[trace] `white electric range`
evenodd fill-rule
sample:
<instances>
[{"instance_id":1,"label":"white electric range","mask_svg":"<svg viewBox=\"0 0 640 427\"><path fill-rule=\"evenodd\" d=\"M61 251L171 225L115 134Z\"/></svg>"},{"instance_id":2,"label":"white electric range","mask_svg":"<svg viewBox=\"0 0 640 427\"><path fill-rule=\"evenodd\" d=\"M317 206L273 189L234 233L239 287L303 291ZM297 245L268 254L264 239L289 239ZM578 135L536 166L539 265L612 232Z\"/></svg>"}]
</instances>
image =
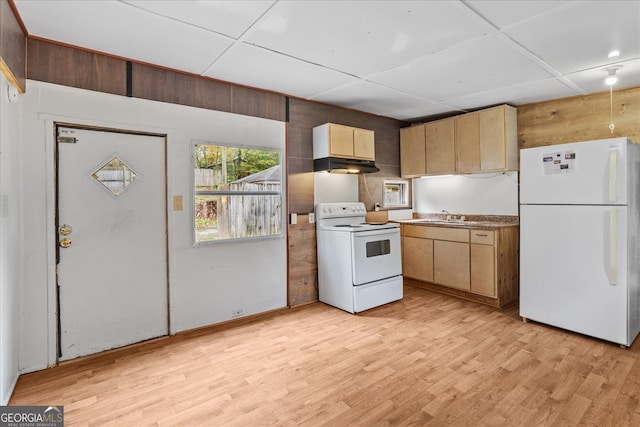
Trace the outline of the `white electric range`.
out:
<instances>
[{"instance_id":1,"label":"white electric range","mask_svg":"<svg viewBox=\"0 0 640 427\"><path fill-rule=\"evenodd\" d=\"M402 299L403 295L403 283L401 261L400 230L398 223L365 223L366 211L364 204L359 202L346 202L342 203L322 203L315 206L317 241L318 275L319 297L320 301L352 313L360 312L371 308Z\"/></svg>"}]
</instances>

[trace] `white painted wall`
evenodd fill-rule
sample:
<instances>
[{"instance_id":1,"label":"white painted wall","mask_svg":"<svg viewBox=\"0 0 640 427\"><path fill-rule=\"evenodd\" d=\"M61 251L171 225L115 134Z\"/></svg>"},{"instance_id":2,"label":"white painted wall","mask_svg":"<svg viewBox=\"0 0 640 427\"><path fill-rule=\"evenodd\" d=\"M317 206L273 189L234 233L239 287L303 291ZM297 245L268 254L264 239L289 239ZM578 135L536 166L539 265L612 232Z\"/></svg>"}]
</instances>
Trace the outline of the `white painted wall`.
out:
<instances>
[{"instance_id":1,"label":"white painted wall","mask_svg":"<svg viewBox=\"0 0 640 427\"><path fill-rule=\"evenodd\" d=\"M513 172L501 173L445 176L436 176L417 179L413 179L413 210L418 213L440 213L444 209L454 214L503 215L518 215L518 172Z\"/></svg>"},{"instance_id":2,"label":"white painted wall","mask_svg":"<svg viewBox=\"0 0 640 427\"><path fill-rule=\"evenodd\" d=\"M21 179L20 160L20 111L21 95L17 103L10 104L7 97L8 81L0 72L0 405L7 404L18 377L19 369L19 297L21 240L20 235L20 195L19 191Z\"/></svg>"},{"instance_id":3,"label":"white painted wall","mask_svg":"<svg viewBox=\"0 0 640 427\"><path fill-rule=\"evenodd\" d=\"M389 210L388 213L388 219L391 220L400 220L411 219L413 211L410 209L395 209L393 210Z\"/></svg>"},{"instance_id":4,"label":"white painted wall","mask_svg":"<svg viewBox=\"0 0 640 427\"><path fill-rule=\"evenodd\" d=\"M193 140L281 149L285 160L285 123L233 114L112 95L32 81L28 81L27 93L24 97L22 156L28 174L23 186L24 242L23 260L25 267L20 334L22 338L21 368L23 372L41 369L55 362L56 339L55 286L54 165L53 121L59 121L168 134L168 207L174 195L183 195L184 211L168 210L170 300L171 333L229 320L234 309L243 309L245 315L286 307L286 245L284 237L249 242L223 243L194 247L192 243L192 200L193 182L191 153Z\"/></svg>"}]
</instances>

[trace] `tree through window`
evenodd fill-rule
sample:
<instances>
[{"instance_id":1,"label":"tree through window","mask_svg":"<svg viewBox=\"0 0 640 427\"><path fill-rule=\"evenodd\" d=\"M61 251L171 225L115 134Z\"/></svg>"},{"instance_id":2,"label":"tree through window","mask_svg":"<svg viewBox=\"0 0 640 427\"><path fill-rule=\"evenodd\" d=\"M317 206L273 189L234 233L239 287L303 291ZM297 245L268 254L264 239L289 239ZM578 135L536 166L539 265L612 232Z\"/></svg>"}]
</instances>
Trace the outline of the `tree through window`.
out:
<instances>
[{"instance_id":1,"label":"tree through window","mask_svg":"<svg viewBox=\"0 0 640 427\"><path fill-rule=\"evenodd\" d=\"M265 149L227 146L199 143L194 145L194 184L195 192L194 221L195 243L223 240L282 235L282 172L280 151Z\"/></svg>"}]
</instances>

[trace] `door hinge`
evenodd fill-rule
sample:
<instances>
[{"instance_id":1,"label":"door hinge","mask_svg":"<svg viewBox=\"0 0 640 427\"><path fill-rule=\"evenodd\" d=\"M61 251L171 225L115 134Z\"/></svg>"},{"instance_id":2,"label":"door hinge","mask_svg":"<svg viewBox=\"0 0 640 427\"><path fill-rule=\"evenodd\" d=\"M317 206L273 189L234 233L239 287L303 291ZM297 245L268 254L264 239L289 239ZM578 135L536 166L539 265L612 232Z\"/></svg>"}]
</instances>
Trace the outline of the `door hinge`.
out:
<instances>
[{"instance_id":1,"label":"door hinge","mask_svg":"<svg viewBox=\"0 0 640 427\"><path fill-rule=\"evenodd\" d=\"M73 136L74 130L58 129L57 134L57 143L77 143L78 139L77 138Z\"/></svg>"}]
</instances>

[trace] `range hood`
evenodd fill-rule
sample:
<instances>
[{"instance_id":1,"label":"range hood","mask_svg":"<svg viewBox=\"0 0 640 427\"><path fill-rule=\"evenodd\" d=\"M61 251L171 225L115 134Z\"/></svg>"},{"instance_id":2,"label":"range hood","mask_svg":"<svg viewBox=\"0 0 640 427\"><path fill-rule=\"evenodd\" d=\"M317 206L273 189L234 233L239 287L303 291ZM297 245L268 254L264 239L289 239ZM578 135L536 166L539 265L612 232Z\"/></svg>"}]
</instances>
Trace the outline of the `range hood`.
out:
<instances>
[{"instance_id":1,"label":"range hood","mask_svg":"<svg viewBox=\"0 0 640 427\"><path fill-rule=\"evenodd\" d=\"M327 171L333 173L349 173L353 174L378 172L380 170L376 166L374 160L365 160L344 158L332 157L323 157L325 158L314 159L314 172L323 171Z\"/></svg>"}]
</instances>

